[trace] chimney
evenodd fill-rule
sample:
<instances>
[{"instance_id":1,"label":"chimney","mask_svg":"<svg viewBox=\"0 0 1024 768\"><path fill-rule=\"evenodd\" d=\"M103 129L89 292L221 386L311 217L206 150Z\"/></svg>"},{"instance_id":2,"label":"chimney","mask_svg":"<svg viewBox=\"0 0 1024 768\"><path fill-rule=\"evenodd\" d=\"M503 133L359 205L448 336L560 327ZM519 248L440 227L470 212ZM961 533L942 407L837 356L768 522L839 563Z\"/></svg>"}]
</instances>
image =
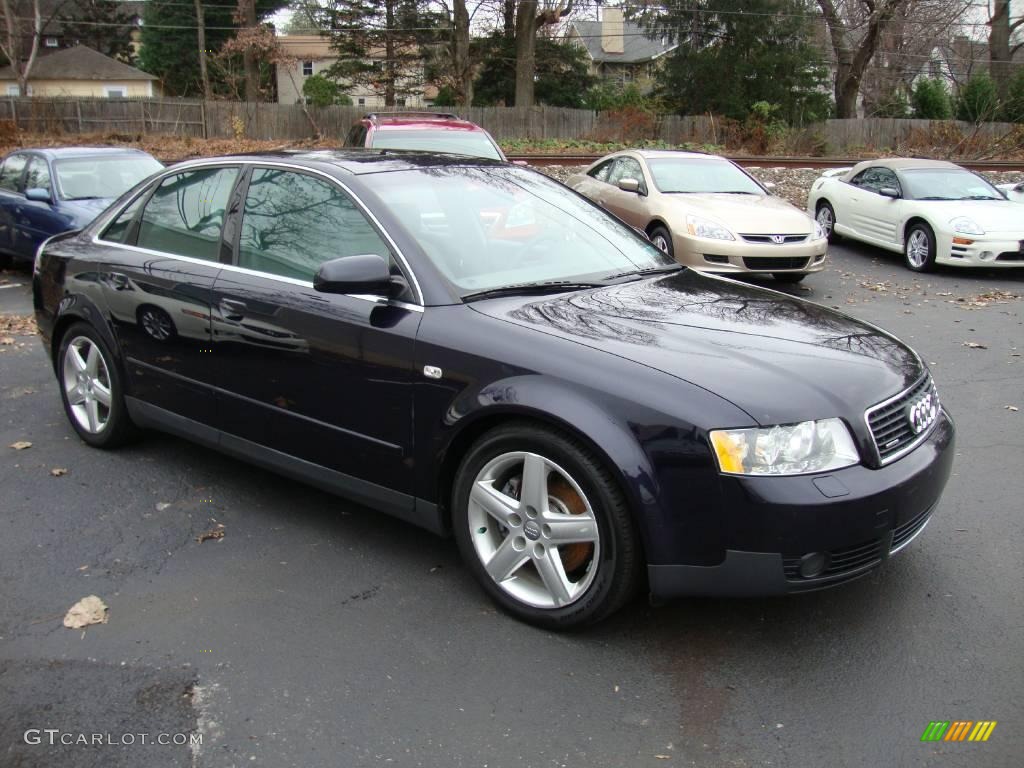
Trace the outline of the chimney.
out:
<instances>
[{"instance_id":1,"label":"chimney","mask_svg":"<svg viewBox=\"0 0 1024 768\"><path fill-rule=\"evenodd\" d=\"M601 23L601 48L604 53L613 54L624 54L624 20L622 8L604 8Z\"/></svg>"}]
</instances>

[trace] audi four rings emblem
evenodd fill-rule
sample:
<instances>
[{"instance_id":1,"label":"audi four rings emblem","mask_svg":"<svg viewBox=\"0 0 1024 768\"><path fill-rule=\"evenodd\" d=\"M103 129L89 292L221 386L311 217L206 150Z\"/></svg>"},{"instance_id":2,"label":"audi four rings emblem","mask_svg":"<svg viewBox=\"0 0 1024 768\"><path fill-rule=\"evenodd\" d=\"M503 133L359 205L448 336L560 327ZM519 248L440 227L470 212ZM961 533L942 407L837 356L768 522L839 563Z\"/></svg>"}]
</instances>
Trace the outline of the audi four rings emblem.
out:
<instances>
[{"instance_id":1,"label":"audi four rings emblem","mask_svg":"<svg viewBox=\"0 0 1024 768\"><path fill-rule=\"evenodd\" d=\"M937 395L932 391L907 406L906 413L908 421L914 434L920 434L932 424L938 416L939 406Z\"/></svg>"}]
</instances>

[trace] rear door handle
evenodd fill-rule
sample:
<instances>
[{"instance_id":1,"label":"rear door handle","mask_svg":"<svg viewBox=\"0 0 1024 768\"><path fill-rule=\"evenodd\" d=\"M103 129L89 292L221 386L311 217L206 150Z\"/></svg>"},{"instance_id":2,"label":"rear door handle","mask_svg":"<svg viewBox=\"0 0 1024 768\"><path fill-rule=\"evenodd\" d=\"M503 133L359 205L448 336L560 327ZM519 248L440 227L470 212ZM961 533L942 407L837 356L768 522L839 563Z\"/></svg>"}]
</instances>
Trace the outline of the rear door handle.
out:
<instances>
[{"instance_id":1,"label":"rear door handle","mask_svg":"<svg viewBox=\"0 0 1024 768\"><path fill-rule=\"evenodd\" d=\"M219 303L220 312L225 319L232 320L240 320L245 316L246 304L241 301L229 299L221 299Z\"/></svg>"}]
</instances>

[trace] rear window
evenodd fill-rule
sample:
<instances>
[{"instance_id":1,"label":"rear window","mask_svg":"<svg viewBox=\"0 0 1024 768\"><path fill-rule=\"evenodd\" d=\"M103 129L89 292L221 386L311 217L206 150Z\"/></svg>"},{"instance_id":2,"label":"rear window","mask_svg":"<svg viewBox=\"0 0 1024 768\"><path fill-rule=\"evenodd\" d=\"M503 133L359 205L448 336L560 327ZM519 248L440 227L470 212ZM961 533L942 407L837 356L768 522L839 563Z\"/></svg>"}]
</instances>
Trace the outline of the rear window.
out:
<instances>
[{"instance_id":1,"label":"rear window","mask_svg":"<svg viewBox=\"0 0 1024 768\"><path fill-rule=\"evenodd\" d=\"M372 139L372 147L379 149L412 150L430 152L441 152L500 160L504 159L486 133L478 131L426 130L422 129L403 130L388 129L375 132Z\"/></svg>"}]
</instances>

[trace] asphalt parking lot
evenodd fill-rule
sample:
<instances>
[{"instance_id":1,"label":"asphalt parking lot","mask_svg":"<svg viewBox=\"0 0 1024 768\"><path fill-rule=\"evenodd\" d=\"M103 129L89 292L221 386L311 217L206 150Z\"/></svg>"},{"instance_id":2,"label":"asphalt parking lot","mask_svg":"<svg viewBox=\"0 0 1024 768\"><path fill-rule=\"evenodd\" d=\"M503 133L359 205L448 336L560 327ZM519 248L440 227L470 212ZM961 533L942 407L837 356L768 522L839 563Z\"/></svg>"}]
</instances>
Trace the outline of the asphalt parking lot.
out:
<instances>
[{"instance_id":1,"label":"asphalt parking lot","mask_svg":"<svg viewBox=\"0 0 1024 768\"><path fill-rule=\"evenodd\" d=\"M64 419L51 369L36 338L11 335L0 360L0 766L186 766L214 768L233 766L566 766L1017 766L1024 729L1024 617L1022 508L1024 465L1024 271L909 273L894 257L866 246L833 246L829 270L787 290L888 328L915 347L932 366L940 394L960 428L954 474L936 516L915 543L871 576L828 592L778 599L677 601L655 609L641 599L610 621L580 634L558 635L527 627L495 611L458 561L454 545L384 516L173 438L154 434L131 448L105 454L81 444ZM112 734L200 733L198 746L26 744L26 729ZM932 720L998 720L987 743L920 742ZM110 622L83 630L65 629L60 621L71 604L93 593L108 603ZM0 313L29 312L27 274L2 274ZM223 530L222 540L196 541L207 530ZM33 443L20 452L8 447L19 440Z\"/></svg>"}]
</instances>

